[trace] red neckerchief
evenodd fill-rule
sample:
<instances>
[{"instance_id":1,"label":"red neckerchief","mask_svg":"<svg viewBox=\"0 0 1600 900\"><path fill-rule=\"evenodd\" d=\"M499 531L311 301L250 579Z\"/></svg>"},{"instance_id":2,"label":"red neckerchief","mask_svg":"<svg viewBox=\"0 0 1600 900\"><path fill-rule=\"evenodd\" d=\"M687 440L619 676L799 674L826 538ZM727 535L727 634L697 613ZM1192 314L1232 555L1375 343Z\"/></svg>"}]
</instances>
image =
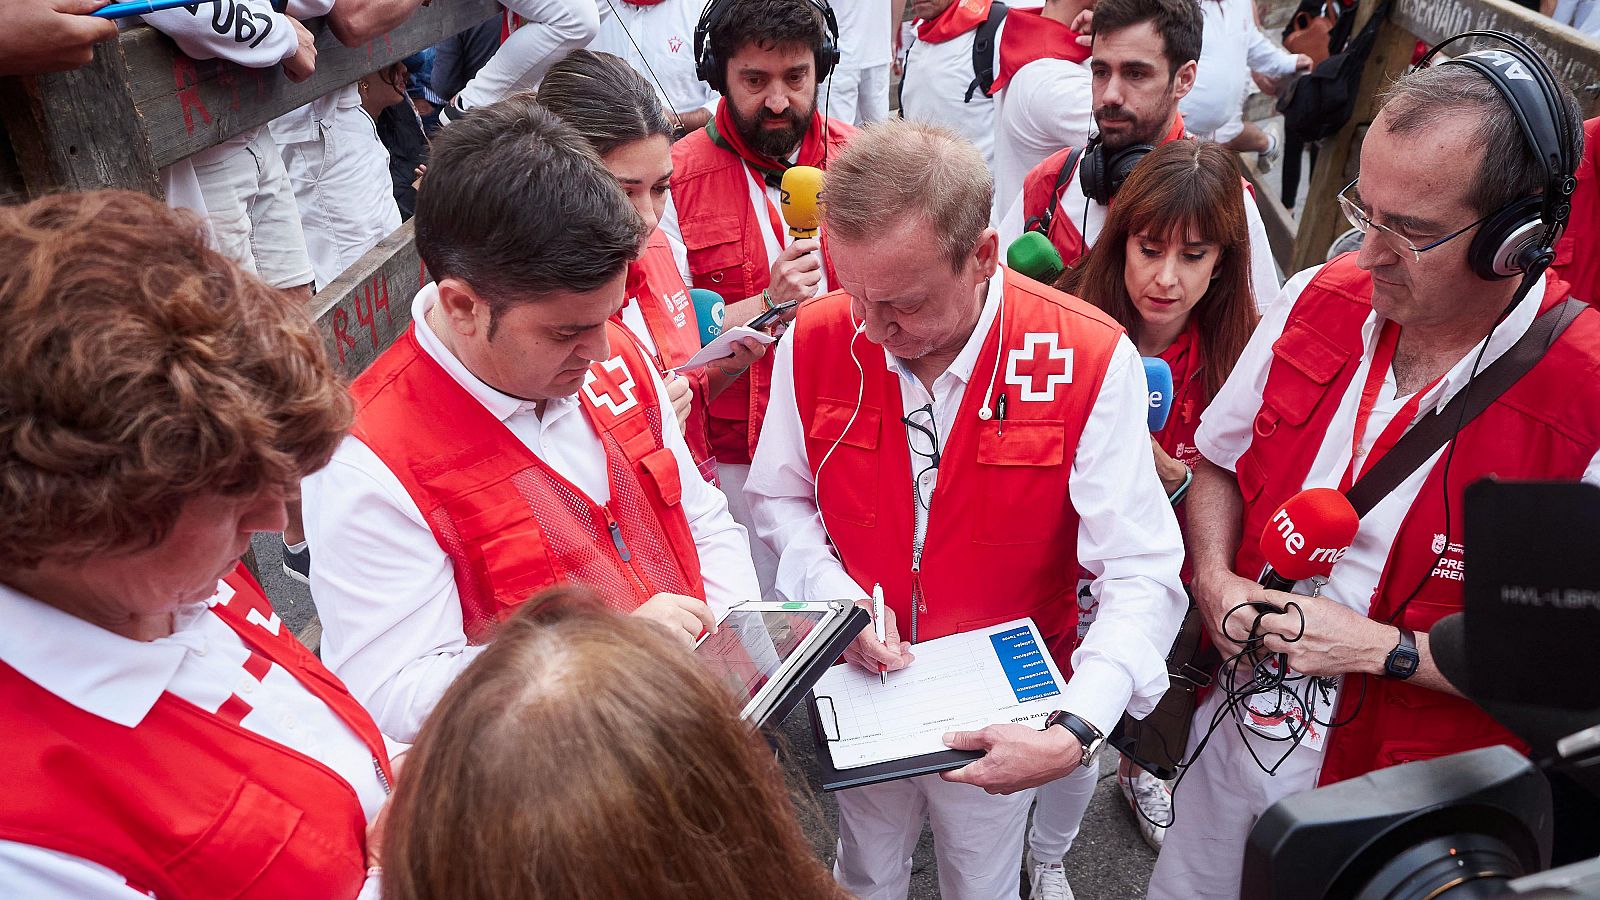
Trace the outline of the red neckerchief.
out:
<instances>
[{"instance_id":1,"label":"red neckerchief","mask_svg":"<svg viewBox=\"0 0 1600 900\"><path fill-rule=\"evenodd\" d=\"M1366 472L1396 444L1417 416L1421 398L1440 382L1437 378L1411 395L1376 439L1364 460L1359 455L1360 444L1379 393L1395 357L1400 328L1394 321L1385 320L1381 328L1380 335L1359 400L1352 436L1352 453L1350 462L1341 481L1340 491L1348 491L1356 479Z\"/></svg>"},{"instance_id":2,"label":"red neckerchief","mask_svg":"<svg viewBox=\"0 0 1600 900\"><path fill-rule=\"evenodd\" d=\"M1008 10L999 48L999 67L989 93L992 97L1003 89L1014 75L1025 65L1039 59L1052 58L1082 63L1090 57L1091 49L1078 43L1079 34L1060 22L1043 17L1038 9L1014 9Z\"/></svg>"},{"instance_id":3,"label":"red neckerchief","mask_svg":"<svg viewBox=\"0 0 1600 900\"><path fill-rule=\"evenodd\" d=\"M917 20L915 24L917 40L930 43L943 43L973 29L987 20L993 0L955 0L933 20Z\"/></svg>"},{"instance_id":4,"label":"red neckerchief","mask_svg":"<svg viewBox=\"0 0 1600 900\"><path fill-rule=\"evenodd\" d=\"M738 155L766 181L771 174L781 178L782 173L789 168L789 163L773 159L758 153L747 145L734 123L729 102L725 98L718 106L712 122L707 125L707 133L714 144ZM825 155L825 146L823 137L824 123L821 114L814 110L811 122L803 137L796 164L820 167Z\"/></svg>"},{"instance_id":5,"label":"red neckerchief","mask_svg":"<svg viewBox=\"0 0 1600 900\"><path fill-rule=\"evenodd\" d=\"M1198 317L1192 314L1177 339L1158 357L1167 363L1174 377L1173 400L1175 407L1170 414L1185 422L1193 421L1199 413L1195 396L1190 387L1203 366L1203 354L1198 339Z\"/></svg>"}]
</instances>

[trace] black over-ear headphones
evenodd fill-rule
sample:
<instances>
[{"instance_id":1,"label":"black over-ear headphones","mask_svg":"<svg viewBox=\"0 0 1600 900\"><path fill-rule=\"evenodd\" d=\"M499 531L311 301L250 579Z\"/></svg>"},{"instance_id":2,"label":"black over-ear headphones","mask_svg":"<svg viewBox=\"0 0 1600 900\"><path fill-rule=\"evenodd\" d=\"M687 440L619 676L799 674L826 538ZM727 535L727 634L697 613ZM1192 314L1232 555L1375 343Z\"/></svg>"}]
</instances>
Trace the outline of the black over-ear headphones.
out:
<instances>
[{"instance_id":1,"label":"black over-ear headphones","mask_svg":"<svg viewBox=\"0 0 1600 900\"><path fill-rule=\"evenodd\" d=\"M705 7L696 25L693 40L697 76L719 93L726 94L725 61L715 54L710 45L710 33L727 10L737 0L712 0ZM836 19L830 5L824 0L801 0L817 10L821 15L825 28L822 42L815 55L816 82L823 82L840 61L841 55L838 44L839 31Z\"/></svg>"},{"instance_id":2,"label":"black over-ear headphones","mask_svg":"<svg viewBox=\"0 0 1600 900\"><path fill-rule=\"evenodd\" d=\"M1545 171L1544 195L1519 198L1488 216L1469 246L1468 261L1476 274L1489 281L1542 271L1554 258L1554 247L1570 216L1570 198L1576 187L1575 170L1579 150L1559 83L1545 61L1524 41L1513 35L1497 31L1468 31L1449 38L1432 47L1412 70L1419 71L1447 45L1474 36L1504 43L1509 49L1474 50L1440 64L1465 66L1483 75L1503 96L1513 112L1527 145L1536 153Z\"/></svg>"},{"instance_id":3,"label":"black over-ear headphones","mask_svg":"<svg viewBox=\"0 0 1600 900\"><path fill-rule=\"evenodd\" d=\"M1155 148L1149 144L1135 144L1109 153L1097 134L1089 141L1080 163L1079 182L1084 195L1103 205L1108 205L1115 194L1140 160Z\"/></svg>"}]
</instances>

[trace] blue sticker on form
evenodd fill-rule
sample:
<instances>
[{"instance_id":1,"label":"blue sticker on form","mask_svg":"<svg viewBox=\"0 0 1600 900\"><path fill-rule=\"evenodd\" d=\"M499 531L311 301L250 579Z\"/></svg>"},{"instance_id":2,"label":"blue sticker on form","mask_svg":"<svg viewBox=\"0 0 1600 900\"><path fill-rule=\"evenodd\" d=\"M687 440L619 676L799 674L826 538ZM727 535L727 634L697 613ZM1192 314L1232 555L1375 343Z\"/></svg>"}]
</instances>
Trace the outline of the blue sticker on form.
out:
<instances>
[{"instance_id":1,"label":"blue sticker on form","mask_svg":"<svg viewBox=\"0 0 1600 900\"><path fill-rule=\"evenodd\" d=\"M1052 674L1044 656L1044 649L1038 644L1029 628L1024 626L990 635L991 642L1018 702L1023 702L1046 698L1060 693L1060 688Z\"/></svg>"}]
</instances>

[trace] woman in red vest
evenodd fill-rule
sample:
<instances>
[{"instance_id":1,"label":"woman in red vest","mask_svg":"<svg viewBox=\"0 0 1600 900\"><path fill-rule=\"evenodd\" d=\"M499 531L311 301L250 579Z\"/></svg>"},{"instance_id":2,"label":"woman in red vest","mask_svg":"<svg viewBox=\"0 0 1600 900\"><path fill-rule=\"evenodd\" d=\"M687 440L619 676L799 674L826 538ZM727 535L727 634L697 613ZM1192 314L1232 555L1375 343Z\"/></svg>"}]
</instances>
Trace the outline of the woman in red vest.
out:
<instances>
[{"instance_id":1,"label":"woman in red vest","mask_svg":"<svg viewBox=\"0 0 1600 900\"><path fill-rule=\"evenodd\" d=\"M1176 139L1160 146L1141 161L1119 191L1101 235L1082 264L1064 274L1057 286L1094 304L1122 324L1143 358L1161 360L1171 369L1173 388L1166 424L1151 436L1157 472L1184 527L1183 499L1194 463L1200 458L1193 441L1200 416L1232 370L1256 323L1256 300L1252 300L1250 246L1245 209L1233 155L1215 143ZM1118 779L1146 841L1159 851L1171 808L1168 786L1154 776L1123 759ZM1052 785L1041 788L1032 839L1038 859L1051 847L1071 842L1051 835ZM1094 600L1080 592L1080 634L1095 616Z\"/></svg>"},{"instance_id":2,"label":"woman in red vest","mask_svg":"<svg viewBox=\"0 0 1600 900\"><path fill-rule=\"evenodd\" d=\"M753 338L736 341L737 354L708 367L681 374L673 372L701 348L701 324L665 237L657 226L666 204L672 171L671 142L674 131L663 110L656 89L620 57L578 49L551 68L539 86L538 101L586 138L623 189L647 226L640 257L629 267L624 306L612 319L624 327L661 373L687 443L707 480L715 483L716 462L709 443L706 404L725 389L766 350Z\"/></svg>"},{"instance_id":3,"label":"woman in red vest","mask_svg":"<svg viewBox=\"0 0 1600 900\"><path fill-rule=\"evenodd\" d=\"M0 733L5 734L7 763L0 776L0 882L7 896L94 898L350 898L376 894L375 849L368 836L388 793L392 772L382 736L368 714L287 628L240 561L253 533L282 531L285 499L304 476L326 464L351 421L352 407L302 303L260 282L208 247L196 222L139 193L106 192L51 197L0 211L0 332L0 559Z\"/></svg>"},{"instance_id":4,"label":"woman in red vest","mask_svg":"<svg viewBox=\"0 0 1600 900\"><path fill-rule=\"evenodd\" d=\"M490 900L507 897L680 900L769 897L796 900L844 900L846 893L835 884L802 832L771 748L744 722L728 688L655 624L598 610L597 598L582 589L554 588L535 596L504 623L493 644L450 686L408 756L408 773L396 796L385 843L392 859L383 888L385 900Z\"/></svg>"}]
</instances>

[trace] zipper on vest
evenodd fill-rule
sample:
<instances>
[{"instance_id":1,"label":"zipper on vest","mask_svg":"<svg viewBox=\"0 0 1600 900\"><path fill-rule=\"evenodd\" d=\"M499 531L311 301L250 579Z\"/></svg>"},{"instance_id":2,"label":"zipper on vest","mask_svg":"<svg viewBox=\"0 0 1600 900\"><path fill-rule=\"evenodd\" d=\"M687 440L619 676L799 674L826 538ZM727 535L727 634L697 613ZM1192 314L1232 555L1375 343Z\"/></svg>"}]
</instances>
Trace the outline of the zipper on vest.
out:
<instances>
[{"instance_id":1,"label":"zipper on vest","mask_svg":"<svg viewBox=\"0 0 1600 900\"><path fill-rule=\"evenodd\" d=\"M392 793L392 787L389 779L384 772L380 760L376 757L372 757L373 766L378 779L385 792L386 796Z\"/></svg>"},{"instance_id":2,"label":"zipper on vest","mask_svg":"<svg viewBox=\"0 0 1600 900\"><path fill-rule=\"evenodd\" d=\"M619 524L612 515L607 505L600 508L604 514L608 531L617 552L621 560L626 563L631 561L631 553L623 537Z\"/></svg>"},{"instance_id":3,"label":"zipper on vest","mask_svg":"<svg viewBox=\"0 0 1600 900\"><path fill-rule=\"evenodd\" d=\"M913 482L912 491L912 500L914 512L914 529L911 568L911 633L910 640L914 645L918 639L918 624L920 614L926 611L924 599L920 583L920 566L926 535L928 511L924 509L918 501L917 485Z\"/></svg>"}]
</instances>

